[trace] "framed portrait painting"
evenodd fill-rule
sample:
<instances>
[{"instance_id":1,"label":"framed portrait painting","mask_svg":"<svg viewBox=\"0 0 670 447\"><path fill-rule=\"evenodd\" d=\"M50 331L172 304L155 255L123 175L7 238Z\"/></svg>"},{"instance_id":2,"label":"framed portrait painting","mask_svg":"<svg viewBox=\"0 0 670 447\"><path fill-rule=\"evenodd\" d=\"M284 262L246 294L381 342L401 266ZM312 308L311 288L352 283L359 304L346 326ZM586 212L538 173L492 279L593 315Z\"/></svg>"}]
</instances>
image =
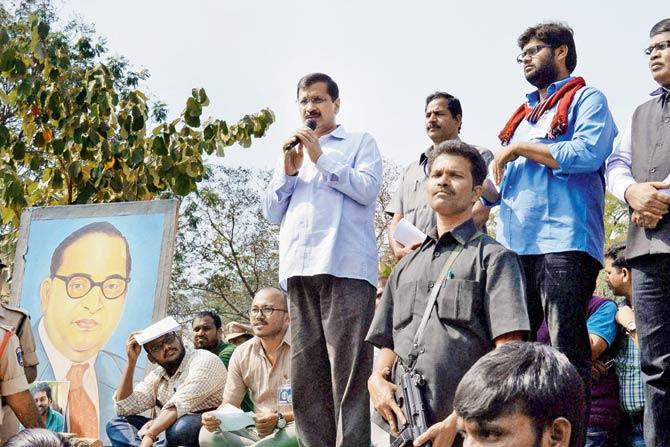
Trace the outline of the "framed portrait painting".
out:
<instances>
[{"instance_id":1,"label":"framed portrait painting","mask_svg":"<svg viewBox=\"0 0 670 447\"><path fill-rule=\"evenodd\" d=\"M68 429L82 437L101 439L106 445L105 424L115 416L113 395L117 388L127 359L125 345L129 333L143 328L164 316L166 311L178 209L177 200L29 208L22 215L13 276L11 303L30 311L39 362L37 381L68 381L70 386L65 416ZM135 381L142 380L145 364L139 364L135 374Z\"/></svg>"}]
</instances>

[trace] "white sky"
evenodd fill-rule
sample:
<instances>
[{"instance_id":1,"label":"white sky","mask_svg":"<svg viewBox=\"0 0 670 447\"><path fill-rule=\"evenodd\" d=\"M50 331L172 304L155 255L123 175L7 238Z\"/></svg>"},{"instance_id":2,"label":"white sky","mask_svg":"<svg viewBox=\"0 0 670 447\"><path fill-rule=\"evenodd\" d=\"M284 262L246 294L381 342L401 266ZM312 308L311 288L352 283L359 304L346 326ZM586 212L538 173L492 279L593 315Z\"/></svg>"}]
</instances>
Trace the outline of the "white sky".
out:
<instances>
[{"instance_id":1,"label":"white sky","mask_svg":"<svg viewBox=\"0 0 670 447\"><path fill-rule=\"evenodd\" d=\"M460 97L465 115L461 137L468 142L497 149L497 133L531 88L514 59L519 51L515 40L527 26L549 19L566 21L574 29L579 63L574 73L605 93L618 126L621 130L636 105L644 101L656 86L649 73L643 49L648 45L648 31L655 22L670 15L667 0L641 1L459 1L305 1L193 0L189 1L155 0L66 0L60 15L69 19L75 12L86 22L94 24L99 35L106 36L111 53L127 56L135 66L148 68L152 75L148 83L151 94L169 104L170 119L181 111L193 87L204 87L211 101L203 114L231 121L269 106L278 118L265 138L255 141L250 149L228 148L224 163L230 166L274 167L282 143L300 123L295 100L295 86L301 75L318 70L330 74L340 86L342 107L337 121L350 131L368 131L375 137L383 155L403 165L412 160L430 143L424 131L423 112L425 96L438 89Z\"/></svg>"}]
</instances>

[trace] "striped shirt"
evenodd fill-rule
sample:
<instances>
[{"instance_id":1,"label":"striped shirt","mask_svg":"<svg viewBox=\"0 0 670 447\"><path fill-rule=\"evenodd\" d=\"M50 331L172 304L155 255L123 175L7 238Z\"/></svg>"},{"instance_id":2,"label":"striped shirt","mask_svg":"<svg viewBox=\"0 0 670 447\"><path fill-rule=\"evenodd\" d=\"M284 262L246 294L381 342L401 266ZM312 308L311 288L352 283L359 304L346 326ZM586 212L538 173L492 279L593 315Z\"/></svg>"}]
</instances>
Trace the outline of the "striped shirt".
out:
<instances>
[{"instance_id":1,"label":"striped shirt","mask_svg":"<svg viewBox=\"0 0 670 447\"><path fill-rule=\"evenodd\" d=\"M620 346L615 361L616 372L619 379L619 388L620 400L623 411L627 413L636 413L644 409L645 404L644 391L644 387L641 379L640 364L640 353L630 336L622 332Z\"/></svg>"}]
</instances>

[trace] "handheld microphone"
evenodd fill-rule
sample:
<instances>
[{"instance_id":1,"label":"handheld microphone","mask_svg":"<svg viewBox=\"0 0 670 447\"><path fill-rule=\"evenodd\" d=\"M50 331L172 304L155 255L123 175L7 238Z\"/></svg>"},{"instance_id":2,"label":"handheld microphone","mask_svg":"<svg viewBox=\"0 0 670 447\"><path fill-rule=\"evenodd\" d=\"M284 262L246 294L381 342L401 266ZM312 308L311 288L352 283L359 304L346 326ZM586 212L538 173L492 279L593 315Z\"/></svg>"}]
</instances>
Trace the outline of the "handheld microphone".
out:
<instances>
[{"instance_id":1,"label":"handheld microphone","mask_svg":"<svg viewBox=\"0 0 670 447\"><path fill-rule=\"evenodd\" d=\"M296 137L284 147L284 151L287 151L293 148L299 144L299 139ZM317 124L316 120L310 118L305 121L305 126L306 126L312 130L316 130Z\"/></svg>"}]
</instances>

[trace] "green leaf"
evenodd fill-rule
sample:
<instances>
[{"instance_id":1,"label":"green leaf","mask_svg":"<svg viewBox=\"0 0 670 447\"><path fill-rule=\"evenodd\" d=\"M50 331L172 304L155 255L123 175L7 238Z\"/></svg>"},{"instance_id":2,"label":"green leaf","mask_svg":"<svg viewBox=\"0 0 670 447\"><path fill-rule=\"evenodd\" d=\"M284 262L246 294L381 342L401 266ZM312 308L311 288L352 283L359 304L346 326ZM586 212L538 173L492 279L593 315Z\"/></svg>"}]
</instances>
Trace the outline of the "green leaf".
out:
<instances>
[{"instance_id":1,"label":"green leaf","mask_svg":"<svg viewBox=\"0 0 670 447\"><path fill-rule=\"evenodd\" d=\"M61 173L60 170L55 169L53 173L53 176L51 180L51 187L56 190L60 190L63 186L63 178Z\"/></svg>"},{"instance_id":2,"label":"green leaf","mask_svg":"<svg viewBox=\"0 0 670 447\"><path fill-rule=\"evenodd\" d=\"M10 140L10 136L9 129L5 126L1 124L0 125L0 147L4 147L8 145Z\"/></svg>"},{"instance_id":3,"label":"green leaf","mask_svg":"<svg viewBox=\"0 0 670 447\"><path fill-rule=\"evenodd\" d=\"M195 128L201 127L200 126L200 120L199 116L192 116L187 113L185 114L184 115L184 120L188 126Z\"/></svg>"},{"instance_id":4,"label":"green leaf","mask_svg":"<svg viewBox=\"0 0 670 447\"><path fill-rule=\"evenodd\" d=\"M67 169L68 173L68 174L72 180L76 179L80 173L81 171L81 164L79 161L75 161L71 163L70 163Z\"/></svg>"},{"instance_id":5,"label":"green leaf","mask_svg":"<svg viewBox=\"0 0 670 447\"><path fill-rule=\"evenodd\" d=\"M52 145L53 151L55 155L59 155L62 154L65 149L65 141L61 139L56 139L52 141Z\"/></svg>"},{"instance_id":6,"label":"green leaf","mask_svg":"<svg viewBox=\"0 0 670 447\"><path fill-rule=\"evenodd\" d=\"M22 141L17 141L13 146L12 151L12 155L15 160L22 160L25 158L26 152L26 146L24 142Z\"/></svg>"},{"instance_id":7,"label":"green leaf","mask_svg":"<svg viewBox=\"0 0 670 447\"><path fill-rule=\"evenodd\" d=\"M162 136L158 135L158 136L154 137L152 143L152 150L155 154L163 156L168 154L168 151Z\"/></svg>"},{"instance_id":8,"label":"green leaf","mask_svg":"<svg viewBox=\"0 0 670 447\"><path fill-rule=\"evenodd\" d=\"M140 146L135 149L132 153L131 162L133 165L137 165L144 161L144 151L143 147Z\"/></svg>"},{"instance_id":9,"label":"green leaf","mask_svg":"<svg viewBox=\"0 0 670 447\"><path fill-rule=\"evenodd\" d=\"M123 188L123 182L120 176L121 175L116 174L111 178L110 182L110 186L114 192L118 193L122 192Z\"/></svg>"},{"instance_id":10,"label":"green leaf","mask_svg":"<svg viewBox=\"0 0 670 447\"><path fill-rule=\"evenodd\" d=\"M50 28L48 23L42 21L38 24L37 29L38 34L39 38L45 40L49 32Z\"/></svg>"}]
</instances>

